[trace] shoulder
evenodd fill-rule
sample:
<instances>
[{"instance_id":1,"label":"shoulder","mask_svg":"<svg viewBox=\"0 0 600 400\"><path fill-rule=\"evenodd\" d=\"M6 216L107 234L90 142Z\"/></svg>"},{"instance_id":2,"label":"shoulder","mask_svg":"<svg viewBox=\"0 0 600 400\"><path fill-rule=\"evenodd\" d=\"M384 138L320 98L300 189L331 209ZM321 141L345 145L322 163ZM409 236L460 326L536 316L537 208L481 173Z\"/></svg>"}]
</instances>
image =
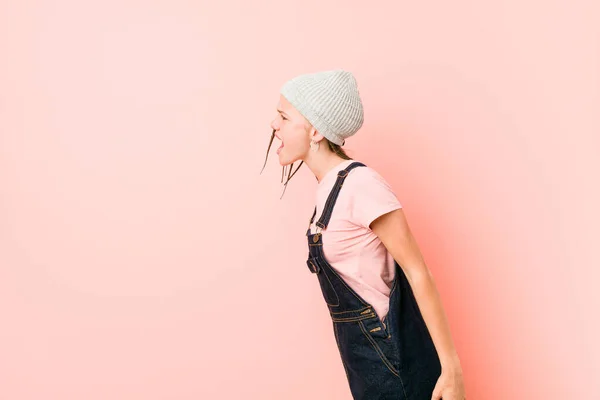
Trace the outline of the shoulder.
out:
<instances>
[{"instance_id":1,"label":"shoulder","mask_svg":"<svg viewBox=\"0 0 600 400\"><path fill-rule=\"evenodd\" d=\"M362 166L352 169L346 178L347 184L344 181L351 203L357 204L366 203L383 203L394 204L399 203L396 193L386 179L379 172L372 168L367 166Z\"/></svg>"},{"instance_id":2,"label":"shoulder","mask_svg":"<svg viewBox=\"0 0 600 400\"><path fill-rule=\"evenodd\" d=\"M356 188L372 186L372 185L385 187L391 190L391 186L386 180L379 172L372 168L368 166L359 166L350 171L346 179L348 182L348 184Z\"/></svg>"},{"instance_id":3,"label":"shoulder","mask_svg":"<svg viewBox=\"0 0 600 400\"><path fill-rule=\"evenodd\" d=\"M364 227L369 228L372 221L382 215L391 211L403 207L390 184L385 180L383 176L374 169L367 166L361 166L351 170L346 179L348 182L347 192L349 208L352 221L356 224Z\"/></svg>"}]
</instances>

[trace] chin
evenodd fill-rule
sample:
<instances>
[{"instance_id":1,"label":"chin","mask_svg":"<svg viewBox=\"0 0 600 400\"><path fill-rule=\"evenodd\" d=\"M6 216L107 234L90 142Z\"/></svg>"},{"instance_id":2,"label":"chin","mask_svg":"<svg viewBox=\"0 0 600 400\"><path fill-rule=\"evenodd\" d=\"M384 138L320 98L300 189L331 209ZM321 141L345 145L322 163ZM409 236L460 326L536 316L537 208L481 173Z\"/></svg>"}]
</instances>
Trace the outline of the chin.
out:
<instances>
[{"instance_id":1,"label":"chin","mask_svg":"<svg viewBox=\"0 0 600 400\"><path fill-rule=\"evenodd\" d=\"M294 164L298 161L302 161L300 160L302 159L298 158L291 159L287 157L282 157L280 154L279 158L279 162L281 166L287 166L292 164L293 162Z\"/></svg>"},{"instance_id":2,"label":"chin","mask_svg":"<svg viewBox=\"0 0 600 400\"><path fill-rule=\"evenodd\" d=\"M278 159L281 166L285 166L290 164L290 162L288 158L284 156L280 153L278 156Z\"/></svg>"},{"instance_id":3,"label":"chin","mask_svg":"<svg viewBox=\"0 0 600 400\"><path fill-rule=\"evenodd\" d=\"M281 151L278 155L279 162L281 166L287 166L289 165L298 163L302 161L307 157L308 153L304 154L296 152L296 154L292 156L291 156L285 151ZM292 150L291 147L288 151ZM296 165L293 166L296 167Z\"/></svg>"}]
</instances>

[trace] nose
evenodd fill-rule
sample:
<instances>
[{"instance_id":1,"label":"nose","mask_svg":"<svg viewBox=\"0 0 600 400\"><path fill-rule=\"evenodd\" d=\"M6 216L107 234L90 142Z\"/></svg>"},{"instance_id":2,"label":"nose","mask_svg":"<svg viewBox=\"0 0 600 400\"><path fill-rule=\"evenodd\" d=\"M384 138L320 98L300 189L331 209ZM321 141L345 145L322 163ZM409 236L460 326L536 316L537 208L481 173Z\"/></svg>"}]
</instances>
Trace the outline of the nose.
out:
<instances>
[{"instance_id":1,"label":"nose","mask_svg":"<svg viewBox=\"0 0 600 400\"><path fill-rule=\"evenodd\" d=\"M275 136L280 140L281 140L281 137L279 135L279 127L277 123L277 119L273 120L270 125L272 126L271 127L274 131Z\"/></svg>"}]
</instances>

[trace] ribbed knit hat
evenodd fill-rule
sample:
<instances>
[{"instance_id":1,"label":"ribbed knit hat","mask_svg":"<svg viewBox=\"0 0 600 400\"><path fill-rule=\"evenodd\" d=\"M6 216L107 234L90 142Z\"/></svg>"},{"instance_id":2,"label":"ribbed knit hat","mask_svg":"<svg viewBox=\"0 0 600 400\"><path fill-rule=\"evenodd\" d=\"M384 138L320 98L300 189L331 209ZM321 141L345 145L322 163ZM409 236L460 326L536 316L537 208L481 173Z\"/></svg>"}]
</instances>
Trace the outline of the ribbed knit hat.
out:
<instances>
[{"instance_id":1,"label":"ribbed knit hat","mask_svg":"<svg viewBox=\"0 0 600 400\"><path fill-rule=\"evenodd\" d=\"M363 123L364 117L363 108L355 77L350 72L340 69L301 75L291 79L283 85L280 92L312 125L317 131L332 142L341 146L345 144L345 138L352 136L359 130Z\"/></svg>"}]
</instances>

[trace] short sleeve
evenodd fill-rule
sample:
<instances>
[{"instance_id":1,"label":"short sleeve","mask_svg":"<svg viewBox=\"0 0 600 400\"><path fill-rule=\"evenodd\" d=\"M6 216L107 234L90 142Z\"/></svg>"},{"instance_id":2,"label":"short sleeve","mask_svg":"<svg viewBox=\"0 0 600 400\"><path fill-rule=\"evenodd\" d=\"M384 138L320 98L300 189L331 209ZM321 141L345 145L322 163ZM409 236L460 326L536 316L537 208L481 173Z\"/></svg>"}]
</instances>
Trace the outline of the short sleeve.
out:
<instances>
[{"instance_id":1,"label":"short sleeve","mask_svg":"<svg viewBox=\"0 0 600 400\"><path fill-rule=\"evenodd\" d=\"M352 198L350 203L352 222L360 226L370 229L370 224L380 216L397 209L403 208L392 188L384 179L381 175L371 168L367 167L360 167L353 170L354 173L348 175L346 179L349 184L351 181Z\"/></svg>"}]
</instances>

